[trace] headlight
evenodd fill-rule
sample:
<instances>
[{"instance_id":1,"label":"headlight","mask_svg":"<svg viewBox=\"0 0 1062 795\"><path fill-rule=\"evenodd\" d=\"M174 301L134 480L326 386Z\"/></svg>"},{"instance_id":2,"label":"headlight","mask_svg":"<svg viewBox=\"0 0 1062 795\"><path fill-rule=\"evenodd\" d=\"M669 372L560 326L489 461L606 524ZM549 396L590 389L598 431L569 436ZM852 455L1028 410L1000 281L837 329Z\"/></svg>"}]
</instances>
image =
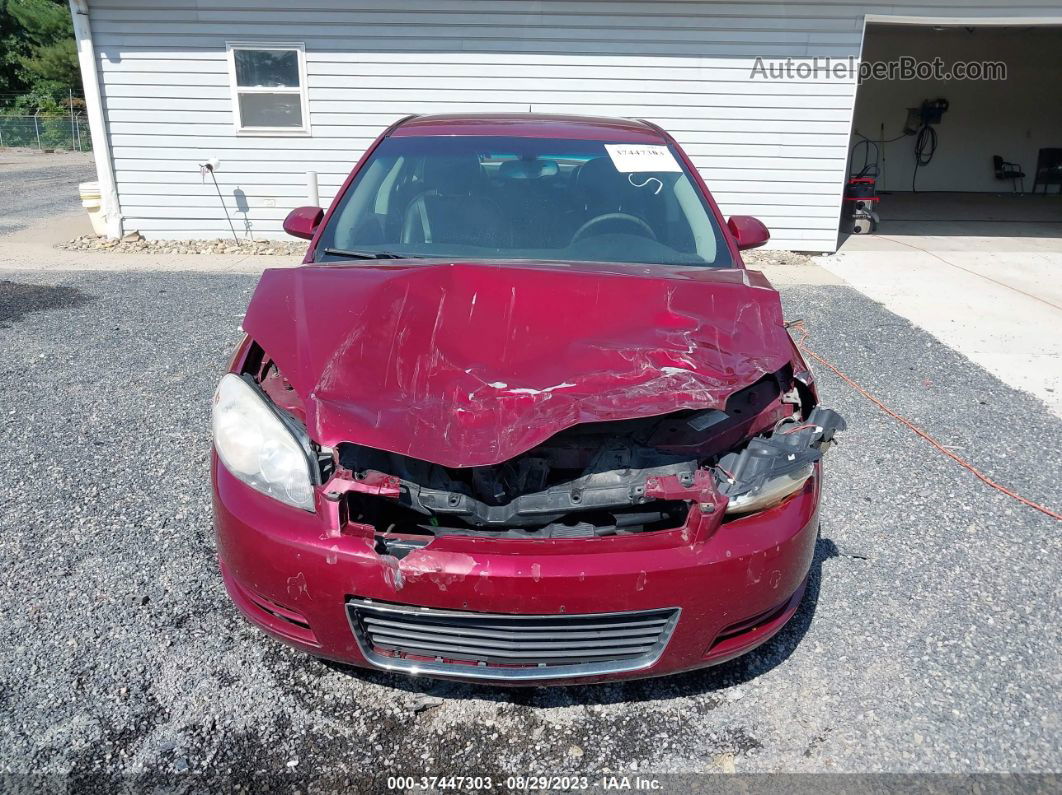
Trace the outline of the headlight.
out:
<instances>
[{"instance_id":1,"label":"headlight","mask_svg":"<svg viewBox=\"0 0 1062 795\"><path fill-rule=\"evenodd\" d=\"M230 473L253 488L285 503L309 511L314 510L314 498L308 457L305 448L259 392L241 377L230 373L222 378L214 397L212 422L215 448L221 461Z\"/></svg>"},{"instance_id":2,"label":"headlight","mask_svg":"<svg viewBox=\"0 0 1062 795\"><path fill-rule=\"evenodd\" d=\"M731 498L724 513L731 514L747 513L761 510L781 501L785 497L800 489L812 474L813 470L813 464L808 464L793 472L779 475L764 481L759 487L752 490Z\"/></svg>"},{"instance_id":3,"label":"headlight","mask_svg":"<svg viewBox=\"0 0 1062 795\"><path fill-rule=\"evenodd\" d=\"M730 452L719 459L717 471L720 492L729 498L726 514L744 514L768 508L801 489L814 472L814 464L819 461L833 439L836 431L845 429L845 421L835 411L816 406L805 420L787 419L778 423L771 433L755 437L739 452Z\"/></svg>"}]
</instances>

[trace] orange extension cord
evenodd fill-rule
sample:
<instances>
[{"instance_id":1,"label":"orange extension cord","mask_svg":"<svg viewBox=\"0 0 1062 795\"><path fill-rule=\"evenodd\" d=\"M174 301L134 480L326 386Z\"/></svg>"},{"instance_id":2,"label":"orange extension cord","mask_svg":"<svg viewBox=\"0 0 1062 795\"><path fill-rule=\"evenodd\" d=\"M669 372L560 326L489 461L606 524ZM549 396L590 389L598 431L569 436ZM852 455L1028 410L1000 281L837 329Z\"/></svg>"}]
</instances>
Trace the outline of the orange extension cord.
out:
<instances>
[{"instance_id":1,"label":"orange extension cord","mask_svg":"<svg viewBox=\"0 0 1062 795\"><path fill-rule=\"evenodd\" d=\"M984 483L1014 499L1057 520L1062 520L1061 514L1035 502L994 481L967 461L947 448L928 433L906 418L891 409L857 382L831 363L804 344L810 334L802 321L796 321L788 327L792 329L799 329L803 335L795 342L805 355L827 368L885 413L907 427L939 451L968 470Z\"/></svg>"}]
</instances>

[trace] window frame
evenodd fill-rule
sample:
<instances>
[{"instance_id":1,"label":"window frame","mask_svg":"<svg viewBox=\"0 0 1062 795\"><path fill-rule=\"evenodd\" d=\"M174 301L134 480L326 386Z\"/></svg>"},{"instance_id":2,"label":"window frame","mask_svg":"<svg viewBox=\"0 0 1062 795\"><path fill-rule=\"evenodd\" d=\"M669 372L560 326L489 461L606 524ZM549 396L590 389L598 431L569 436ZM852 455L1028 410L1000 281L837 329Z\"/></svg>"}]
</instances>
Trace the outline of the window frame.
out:
<instances>
[{"instance_id":1,"label":"window frame","mask_svg":"<svg viewBox=\"0 0 1062 795\"><path fill-rule=\"evenodd\" d=\"M278 41L226 41L226 55L233 115L234 133L239 136L280 136L307 137L312 134L309 116L305 46L304 42ZM242 87L238 86L235 57L236 50L285 51L295 51L297 56L299 81L299 87ZM302 120L302 127L268 127L246 126L243 122L240 101L240 94L282 94L299 95Z\"/></svg>"}]
</instances>

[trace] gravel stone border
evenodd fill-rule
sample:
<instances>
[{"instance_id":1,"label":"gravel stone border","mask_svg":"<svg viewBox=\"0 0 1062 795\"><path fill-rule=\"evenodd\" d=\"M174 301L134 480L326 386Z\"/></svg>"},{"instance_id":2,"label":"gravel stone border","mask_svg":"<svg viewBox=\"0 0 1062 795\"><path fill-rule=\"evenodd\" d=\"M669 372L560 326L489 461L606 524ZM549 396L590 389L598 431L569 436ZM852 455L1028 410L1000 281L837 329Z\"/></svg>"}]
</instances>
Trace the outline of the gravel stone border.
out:
<instances>
[{"instance_id":1,"label":"gravel stone border","mask_svg":"<svg viewBox=\"0 0 1062 795\"><path fill-rule=\"evenodd\" d=\"M150 254L230 254L276 256L301 256L306 252L307 243L300 241L272 240L242 241L238 243L220 238L209 240L146 240L138 232L132 232L119 239L112 239L104 236L84 235L67 242L57 244L57 248L74 251L98 251L119 253Z\"/></svg>"},{"instance_id":2,"label":"gravel stone border","mask_svg":"<svg viewBox=\"0 0 1062 795\"><path fill-rule=\"evenodd\" d=\"M765 266L809 266L815 264L809 255L797 252L785 250L770 250L759 249L742 252L742 257L745 263L750 267L758 269Z\"/></svg>"},{"instance_id":3,"label":"gravel stone border","mask_svg":"<svg viewBox=\"0 0 1062 795\"><path fill-rule=\"evenodd\" d=\"M238 244L221 238L210 240L146 240L137 232L132 232L119 239L84 235L67 242L58 244L57 248L74 251L101 251L122 253L177 254L231 254L281 256L300 256L305 253L307 243L299 241L274 240L242 241ZM800 266L813 264L812 259L805 254L784 250L758 250L744 252L742 256L748 266L756 268L779 265Z\"/></svg>"}]
</instances>

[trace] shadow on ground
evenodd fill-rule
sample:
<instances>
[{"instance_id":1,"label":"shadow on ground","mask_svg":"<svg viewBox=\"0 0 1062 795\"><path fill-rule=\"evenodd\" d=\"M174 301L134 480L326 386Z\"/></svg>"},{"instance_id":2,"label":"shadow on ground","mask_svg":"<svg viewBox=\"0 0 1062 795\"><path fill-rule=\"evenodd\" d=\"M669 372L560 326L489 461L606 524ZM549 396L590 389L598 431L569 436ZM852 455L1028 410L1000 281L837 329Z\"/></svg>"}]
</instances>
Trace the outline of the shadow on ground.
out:
<instances>
[{"instance_id":1,"label":"shadow on ground","mask_svg":"<svg viewBox=\"0 0 1062 795\"><path fill-rule=\"evenodd\" d=\"M10 327L10 323L16 322L29 313L50 311L58 309L79 307L94 298L75 288L61 285L49 286L18 283L7 280L0 280L0 328Z\"/></svg>"}]
</instances>

